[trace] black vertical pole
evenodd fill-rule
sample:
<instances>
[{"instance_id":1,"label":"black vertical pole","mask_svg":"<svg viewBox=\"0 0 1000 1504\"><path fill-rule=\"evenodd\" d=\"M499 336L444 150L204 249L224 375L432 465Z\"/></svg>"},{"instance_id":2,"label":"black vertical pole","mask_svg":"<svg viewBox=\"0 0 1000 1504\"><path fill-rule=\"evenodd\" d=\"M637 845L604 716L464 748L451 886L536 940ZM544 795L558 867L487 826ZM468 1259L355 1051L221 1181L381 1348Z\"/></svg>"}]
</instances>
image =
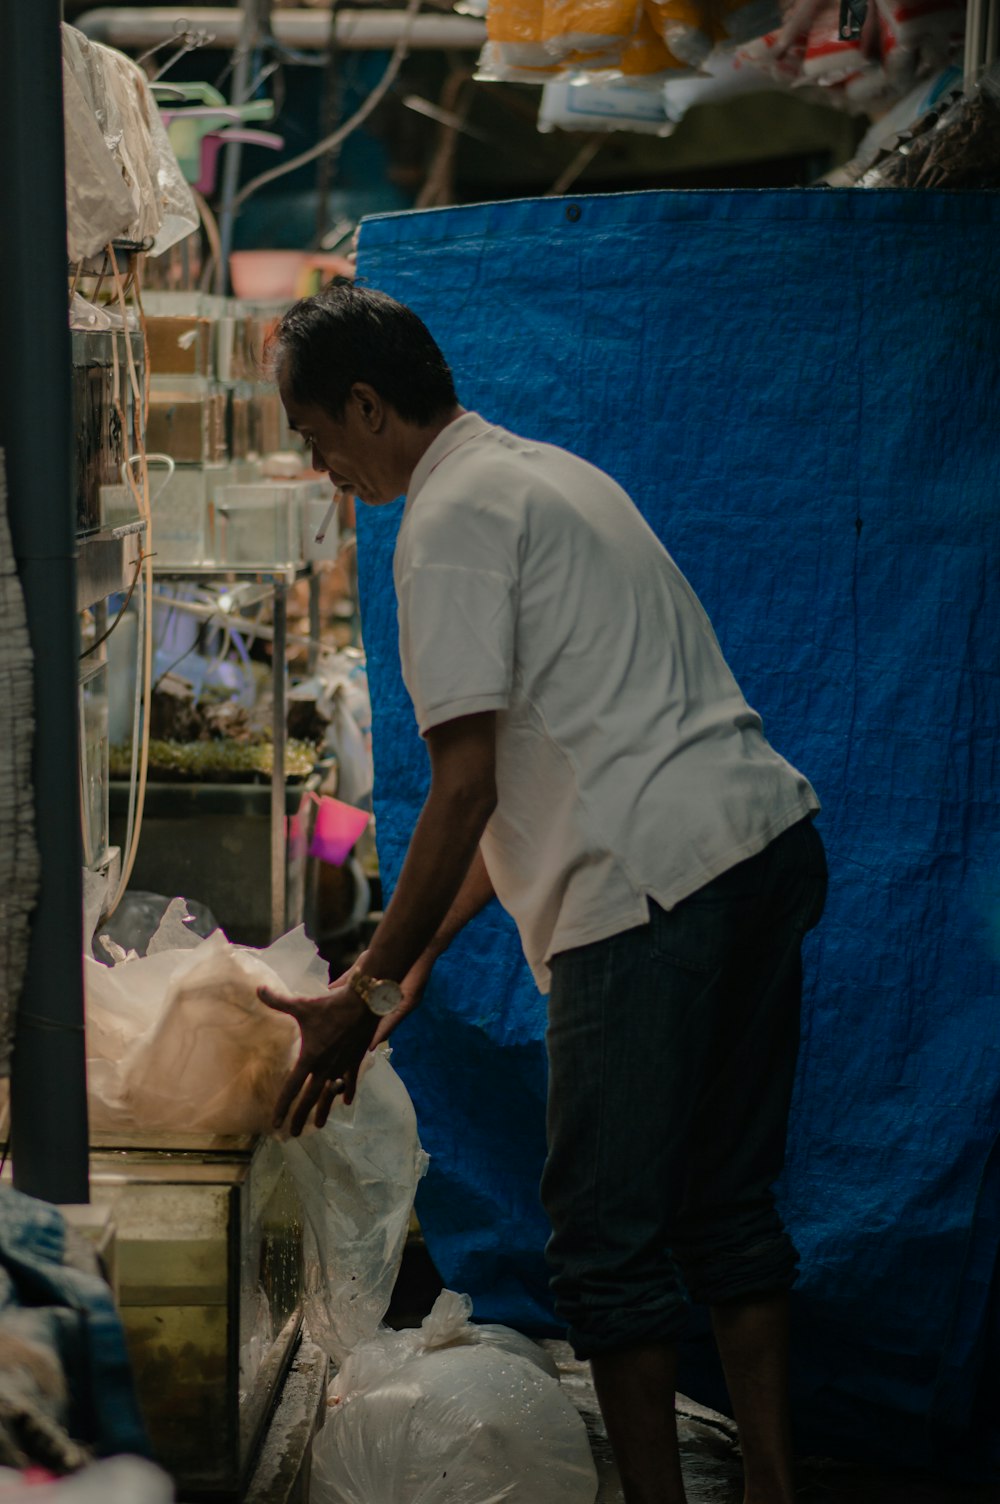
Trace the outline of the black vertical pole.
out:
<instances>
[{"instance_id":1,"label":"black vertical pole","mask_svg":"<svg viewBox=\"0 0 1000 1504\"><path fill-rule=\"evenodd\" d=\"M60 0L0 0L0 360L3 376L0 403L0 446L5 452L11 534L24 596L35 671L35 736L32 762L37 839L42 863L38 904L32 917L26 977L17 1020L11 1082L12 1155L16 1187L53 1203L88 1201L88 1134L83 1023L81 834L78 786L77 623L71 405L71 349L67 311L67 270Z\"/></svg>"}]
</instances>

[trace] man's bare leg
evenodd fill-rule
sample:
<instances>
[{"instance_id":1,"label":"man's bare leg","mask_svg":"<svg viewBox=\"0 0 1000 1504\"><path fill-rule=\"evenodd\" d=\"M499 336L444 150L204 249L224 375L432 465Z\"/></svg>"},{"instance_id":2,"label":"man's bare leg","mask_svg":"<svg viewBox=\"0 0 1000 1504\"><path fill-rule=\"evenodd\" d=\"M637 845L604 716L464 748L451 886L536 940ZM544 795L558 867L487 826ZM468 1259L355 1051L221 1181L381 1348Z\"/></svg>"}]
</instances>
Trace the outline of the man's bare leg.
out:
<instances>
[{"instance_id":1,"label":"man's bare leg","mask_svg":"<svg viewBox=\"0 0 1000 1504\"><path fill-rule=\"evenodd\" d=\"M662 1343L649 1343L605 1354L591 1360L596 1392L622 1481L625 1504L686 1504L680 1465L675 1414L676 1356L674 1346Z\"/></svg>"},{"instance_id":2,"label":"man's bare leg","mask_svg":"<svg viewBox=\"0 0 1000 1504\"><path fill-rule=\"evenodd\" d=\"M714 1306L711 1313L714 1333L738 1427L743 1461L745 1487L744 1504L793 1504L792 1452L789 1407L789 1301L786 1294Z\"/></svg>"}]
</instances>

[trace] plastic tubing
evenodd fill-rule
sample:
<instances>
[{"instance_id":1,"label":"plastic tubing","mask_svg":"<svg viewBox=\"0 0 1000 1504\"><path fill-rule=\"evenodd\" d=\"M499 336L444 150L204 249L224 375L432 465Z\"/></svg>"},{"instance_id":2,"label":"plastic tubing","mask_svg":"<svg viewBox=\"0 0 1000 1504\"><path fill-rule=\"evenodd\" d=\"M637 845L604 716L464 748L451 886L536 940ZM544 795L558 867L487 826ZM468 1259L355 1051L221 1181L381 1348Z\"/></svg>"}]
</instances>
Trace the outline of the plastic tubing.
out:
<instances>
[{"instance_id":1,"label":"plastic tubing","mask_svg":"<svg viewBox=\"0 0 1000 1504\"><path fill-rule=\"evenodd\" d=\"M134 287L144 350L145 382L140 391L131 342L123 282L113 247L109 244L108 249L117 296L122 316L127 363L136 409L141 416L134 426L140 474L139 485L135 483L131 460L124 469L146 527L143 565L144 573L141 675L137 675L137 703L141 677L142 734L139 755L138 784L134 807L134 821L123 862L118 888L103 917L108 918L113 914L126 890L134 867L142 825L148 769L152 680L152 643L153 578L152 567L153 535L149 490L149 473L144 434L148 397L148 349L145 321L139 299L139 277L134 278ZM132 796L130 791L130 813L132 808ZM135 743L133 736L133 768Z\"/></svg>"}]
</instances>

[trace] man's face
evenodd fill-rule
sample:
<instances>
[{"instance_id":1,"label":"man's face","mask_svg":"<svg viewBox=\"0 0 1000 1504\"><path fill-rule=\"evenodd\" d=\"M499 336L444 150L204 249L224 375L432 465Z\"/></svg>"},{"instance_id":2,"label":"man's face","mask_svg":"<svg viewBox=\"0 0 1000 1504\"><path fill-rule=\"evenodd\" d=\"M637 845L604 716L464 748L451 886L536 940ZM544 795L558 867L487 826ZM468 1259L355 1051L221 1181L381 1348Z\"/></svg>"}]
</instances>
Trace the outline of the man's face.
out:
<instances>
[{"instance_id":1,"label":"man's face","mask_svg":"<svg viewBox=\"0 0 1000 1504\"><path fill-rule=\"evenodd\" d=\"M369 505L391 501L400 494L399 480L390 473L390 447L385 441L382 425L374 422L371 407L359 393L360 389L352 389L342 419L335 419L324 409L316 404L295 402L279 377L279 391L291 428L300 434L311 451L313 468L329 475L334 486L358 497Z\"/></svg>"}]
</instances>

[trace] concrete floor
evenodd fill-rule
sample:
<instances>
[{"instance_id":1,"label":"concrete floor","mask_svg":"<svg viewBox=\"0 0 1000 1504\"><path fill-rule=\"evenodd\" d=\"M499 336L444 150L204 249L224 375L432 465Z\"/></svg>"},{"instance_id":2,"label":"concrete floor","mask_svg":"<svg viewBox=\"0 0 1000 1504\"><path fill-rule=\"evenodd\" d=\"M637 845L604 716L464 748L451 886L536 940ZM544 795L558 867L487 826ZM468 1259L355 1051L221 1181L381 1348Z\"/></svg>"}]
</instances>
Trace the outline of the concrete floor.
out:
<instances>
[{"instance_id":1,"label":"concrete floor","mask_svg":"<svg viewBox=\"0 0 1000 1504\"><path fill-rule=\"evenodd\" d=\"M1000 1485L970 1487L917 1475L891 1474L817 1458L804 1458L798 1463L798 1497L802 1504L1000 1504ZM677 1396L678 1431L688 1504L741 1504L743 1495L740 1463L734 1424L729 1418L708 1410L683 1396ZM559 1366L563 1387L578 1407L587 1425L599 1478L598 1504L624 1504L619 1476L612 1458L587 1364L576 1362L567 1344L549 1341L543 1344Z\"/></svg>"}]
</instances>

